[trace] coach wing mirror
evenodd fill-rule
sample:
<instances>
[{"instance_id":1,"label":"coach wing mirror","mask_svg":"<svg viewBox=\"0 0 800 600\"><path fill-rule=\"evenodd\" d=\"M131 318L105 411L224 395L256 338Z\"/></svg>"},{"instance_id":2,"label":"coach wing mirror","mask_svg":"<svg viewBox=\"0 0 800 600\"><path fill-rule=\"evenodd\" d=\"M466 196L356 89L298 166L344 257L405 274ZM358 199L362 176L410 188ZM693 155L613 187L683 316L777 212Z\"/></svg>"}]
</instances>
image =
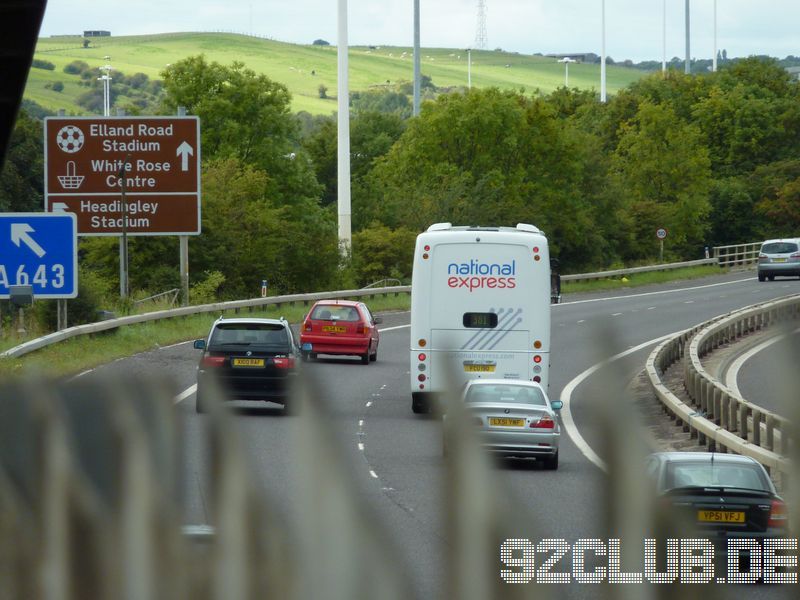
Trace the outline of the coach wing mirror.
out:
<instances>
[{"instance_id":1,"label":"coach wing mirror","mask_svg":"<svg viewBox=\"0 0 800 600\"><path fill-rule=\"evenodd\" d=\"M20 308L31 305L33 301L33 287L30 285L15 285L13 286L9 286L9 301L15 306Z\"/></svg>"},{"instance_id":2,"label":"coach wing mirror","mask_svg":"<svg viewBox=\"0 0 800 600\"><path fill-rule=\"evenodd\" d=\"M559 268L560 262L558 258L550 258L550 265L551 269L556 270Z\"/></svg>"}]
</instances>

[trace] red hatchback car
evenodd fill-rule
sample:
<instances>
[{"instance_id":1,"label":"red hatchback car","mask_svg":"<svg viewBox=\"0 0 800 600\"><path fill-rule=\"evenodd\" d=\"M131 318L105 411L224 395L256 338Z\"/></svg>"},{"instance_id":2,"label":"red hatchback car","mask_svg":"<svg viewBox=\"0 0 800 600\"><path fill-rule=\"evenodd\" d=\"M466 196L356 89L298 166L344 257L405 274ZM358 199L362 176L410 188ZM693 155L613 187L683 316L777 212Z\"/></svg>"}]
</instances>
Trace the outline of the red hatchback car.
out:
<instances>
[{"instance_id":1,"label":"red hatchback car","mask_svg":"<svg viewBox=\"0 0 800 600\"><path fill-rule=\"evenodd\" d=\"M304 360L317 358L317 354L342 355L355 355L360 357L363 365L376 360L379 341L379 332L376 326L383 321L378 317L374 317L364 303L345 300L324 300L316 303L304 320L300 333L301 355Z\"/></svg>"}]
</instances>

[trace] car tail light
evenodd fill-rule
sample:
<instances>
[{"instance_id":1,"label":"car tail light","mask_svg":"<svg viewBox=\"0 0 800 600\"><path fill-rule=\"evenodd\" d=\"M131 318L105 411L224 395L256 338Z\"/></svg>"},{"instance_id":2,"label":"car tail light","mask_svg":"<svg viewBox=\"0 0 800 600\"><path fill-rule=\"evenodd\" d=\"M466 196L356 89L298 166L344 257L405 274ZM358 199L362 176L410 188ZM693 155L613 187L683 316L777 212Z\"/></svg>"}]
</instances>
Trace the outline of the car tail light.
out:
<instances>
[{"instance_id":1,"label":"car tail light","mask_svg":"<svg viewBox=\"0 0 800 600\"><path fill-rule=\"evenodd\" d=\"M790 255L790 258L800 258L800 252L795 252Z\"/></svg>"},{"instance_id":2,"label":"car tail light","mask_svg":"<svg viewBox=\"0 0 800 600\"><path fill-rule=\"evenodd\" d=\"M363 335L365 335L369 333L369 327L368 325L363 323L359 323L356 327L356 333Z\"/></svg>"},{"instance_id":3,"label":"car tail light","mask_svg":"<svg viewBox=\"0 0 800 600\"><path fill-rule=\"evenodd\" d=\"M220 367L224 364L225 360L225 356L204 356L201 361L201 367Z\"/></svg>"},{"instance_id":4,"label":"car tail light","mask_svg":"<svg viewBox=\"0 0 800 600\"><path fill-rule=\"evenodd\" d=\"M786 505L782 500L773 499L771 505L771 509L768 523L768 527L786 527L788 524L788 513Z\"/></svg>"},{"instance_id":5,"label":"car tail light","mask_svg":"<svg viewBox=\"0 0 800 600\"><path fill-rule=\"evenodd\" d=\"M285 369L291 369L295 367L295 359L292 357L274 357L273 360L273 364L276 368Z\"/></svg>"},{"instance_id":6,"label":"car tail light","mask_svg":"<svg viewBox=\"0 0 800 600\"><path fill-rule=\"evenodd\" d=\"M551 429L555 428L555 422L550 415L544 415L535 421L531 421L530 428L542 428Z\"/></svg>"},{"instance_id":7,"label":"car tail light","mask_svg":"<svg viewBox=\"0 0 800 600\"><path fill-rule=\"evenodd\" d=\"M312 325L310 321L306 321L304 324L304 331L307 332L311 332L312 330Z\"/></svg>"},{"instance_id":8,"label":"car tail light","mask_svg":"<svg viewBox=\"0 0 800 600\"><path fill-rule=\"evenodd\" d=\"M759 262L767 260L767 255L763 253L760 253L758 257Z\"/></svg>"}]
</instances>

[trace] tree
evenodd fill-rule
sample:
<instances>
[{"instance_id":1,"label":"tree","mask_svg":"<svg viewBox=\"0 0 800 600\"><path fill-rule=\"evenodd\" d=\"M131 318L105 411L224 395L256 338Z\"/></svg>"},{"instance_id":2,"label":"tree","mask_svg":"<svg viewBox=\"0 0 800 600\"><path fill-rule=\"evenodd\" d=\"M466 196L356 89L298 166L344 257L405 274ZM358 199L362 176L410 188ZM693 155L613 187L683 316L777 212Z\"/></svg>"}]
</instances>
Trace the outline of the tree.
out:
<instances>
[{"instance_id":1,"label":"tree","mask_svg":"<svg viewBox=\"0 0 800 600\"><path fill-rule=\"evenodd\" d=\"M328 88L324 84L320 84L318 87L318 92L319 98L323 99L327 99L327 94Z\"/></svg>"},{"instance_id":2,"label":"tree","mask_svg":"<svg viewBox=\"0 0 800 600\"><path fill-rule=\"evenodd\" d=\"M364 206L357 209L393 228L404 226L420 231L432 222L441 221L487 225L533 223L547 232L558 252L563 252L568 266L599 259L597 240L601 234L594 224L593 191L587 194L595 177L594 164L585 155L585 148L595 149L584 133L578 131L568 122L560 120L550 104L542 98L529 99L516 92L487 89L444 95L424 106L420 117L409 122L405 132L365 179ZM584 159L593 169L582 168Z\"/></svg>"},{"instance_id":3,"label":"tree","mask_svg":"<svg viewBox=\"0 0 800 600\"><path fill-rule=\"evenodd\" d=\"M623 201L634 224L634 247L631 251L636 255L628 258L654 256L656 246L652 242L656 228L665 227L670 231L670 246L681 256L690 256L698 247L702 247L708 231L707 216L710 210L708 194L711 181L710 160L699 128L678 119L671 107L646 101L641 104L637 116L631 123L624 125L619 144L612 157L612 180L615 192Z\"/></svg>"},{"instance_id":4,"label":"tree","mask_svg":"<svg viewBox=\"0 0 800 600\"><path fill-rule=\"evenodd\" d=\"M319 46L330 46L329 42L323 39L315 39L312 43L312 45Z\"/></svg>"},{"instance_id":5,"label":"tree","mask_svg":"<svg viewBox=\"0 0 800 600\"><path fill-rule=\"evenodd\" d=\"M361 181L372 168L377 158L386 154L394 143L400 136L404 128L402 119L397 115L374 112L361 112L352 114L350 125L351 173L354 201ZM311 158L317 179L324 187L322 201L324 205L334 203L337 198L337 167L338 135L336 119L328 117L318 125L315 131L304 140L303 144ZM364 227L370 221L365 221L354 211L354 226L358 229L357 223Z\"/></svg>"},{"instance_id":6,"label":"tree","mask_svg":"<svg viewBox=\"0 0 800 600\"><path fill-rule=\"evenodd\" d=\"M244 67L243 63L235 62L228 66L206 61L203 56L194 56L174 63L163 72L165 96L163 102L163 112L174 114L178 106L185 106L189 114L199 115L202 123L202 145L204 158L236 158L244 163L253 165L270 174L267 183L269 196L280 202L296 202L304 198L317 200L321 192L305 155L297 153L297 122L290 114L290 96L285 86Z\"/></svg>"},{"instance_id":7,"label":"tree","mask_svg":"<svg viewBox=\"0 0 800 600\"><path fill-rule=\"evenodd\" d=\"M271 287L280 292L295 292L328 289L337 276L339 256L335 223L328 213L309 200L289 205L279 205L264 192L269 188L267 173L236 158L226 158L206 162L203 178L204 201L202 238L190 244L191 272L220 270L226 278L221 290L228 297L245 297L255 294L262 278L269 279Z\"/></svg>"},{"instance_id":8,"label":"tree","mask_svg":"<svg viewBox=\"0 0 800 600\"><path fill-rule=\"evenodd\" d=\"M43 131L41 122L33 119L24 110L20 110L10 140L5 162L0 175L0 212L29 212L42 210L43 204Z\"/></svg>"}]
</instances>

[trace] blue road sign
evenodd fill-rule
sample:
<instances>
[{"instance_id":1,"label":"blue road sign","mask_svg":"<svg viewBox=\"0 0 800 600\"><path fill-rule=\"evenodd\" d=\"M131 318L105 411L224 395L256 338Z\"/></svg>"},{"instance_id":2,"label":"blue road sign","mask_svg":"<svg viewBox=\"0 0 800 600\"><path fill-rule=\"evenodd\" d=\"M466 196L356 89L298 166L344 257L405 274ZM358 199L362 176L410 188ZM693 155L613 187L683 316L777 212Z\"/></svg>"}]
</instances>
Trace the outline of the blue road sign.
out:
<instances>
[{"instance_id":1,"label":"blue road sign","mask_svg":"<svg viewBox=\"0 0 800 600\"><path fill-rule=\"evenodd\" d=\"M77 296L77 227L76 216L71 213L0 213L0 299L9 299L9 286L20 285L32 285L35 299L60 298L73 298Z\"/></svg>"}]
</instances>

